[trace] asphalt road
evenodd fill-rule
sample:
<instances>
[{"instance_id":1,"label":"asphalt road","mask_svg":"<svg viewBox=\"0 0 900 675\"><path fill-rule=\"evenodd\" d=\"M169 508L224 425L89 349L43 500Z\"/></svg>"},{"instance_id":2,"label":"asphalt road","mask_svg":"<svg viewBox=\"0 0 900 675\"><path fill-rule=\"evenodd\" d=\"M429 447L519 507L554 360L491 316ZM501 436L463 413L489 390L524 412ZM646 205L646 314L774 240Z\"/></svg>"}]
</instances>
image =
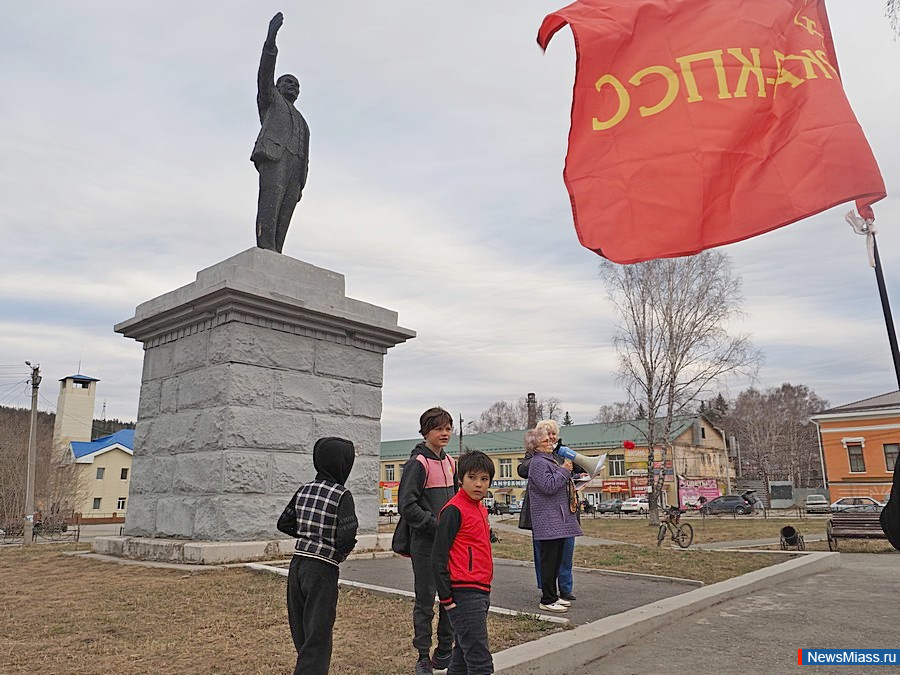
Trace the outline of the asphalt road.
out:
<instances>
[{"instance_id":1,"label":"asphalt road","mask_svg":"<svg viewBox=\"0 0 900 675\"><path fill-rule=\"evenodd\" d=\"M567 613L558 615L577 625L629 610L671 596L693 590L697 586L681 583L643 578L631 575L617 575L594 571L575 570L574 593L577 598ZM491 599L492 606L524 612L546 614L539 606L540 592L537 588L533 565L511 561L505 562L495 560ZM340 578L378 586L413 591L413 580L411 563L407 558L394 557L375 559L351 560L341 563Z\"/></svg>"}]
</instances>

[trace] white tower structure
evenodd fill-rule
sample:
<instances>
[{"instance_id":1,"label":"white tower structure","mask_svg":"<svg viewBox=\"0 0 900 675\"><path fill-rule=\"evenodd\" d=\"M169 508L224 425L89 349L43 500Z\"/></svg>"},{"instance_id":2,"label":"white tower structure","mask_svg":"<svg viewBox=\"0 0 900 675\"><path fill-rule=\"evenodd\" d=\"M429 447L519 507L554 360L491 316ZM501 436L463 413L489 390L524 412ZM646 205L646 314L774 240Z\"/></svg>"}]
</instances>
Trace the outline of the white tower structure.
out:
<instances>
[{"instance_id":1,"label":"white tower structure","mask_svg":"<svg viewBox=\"0 0 900 675\"><path fill-rule=\"evenodd\" d=\"M94 412L97 378L76 374L61 379L56 414L54 430L54 447L58 448L64 446L73 441L91 441Z\"/></svg>"}]
</instances>

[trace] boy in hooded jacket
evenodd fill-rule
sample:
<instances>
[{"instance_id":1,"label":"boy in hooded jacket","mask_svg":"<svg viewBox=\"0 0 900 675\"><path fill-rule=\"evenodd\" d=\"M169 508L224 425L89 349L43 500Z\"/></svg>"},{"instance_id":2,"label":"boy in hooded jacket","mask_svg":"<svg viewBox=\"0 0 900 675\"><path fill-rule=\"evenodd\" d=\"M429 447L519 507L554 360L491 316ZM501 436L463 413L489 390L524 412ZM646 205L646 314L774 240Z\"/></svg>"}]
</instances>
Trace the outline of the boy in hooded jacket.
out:
<instances>
[{"instance_id":1,"label":"boy in hooded jacket","mask_svg":"<svg viewBox=\"0 0 900 675\"><path fill-rule=\"evenodd\" d=\"M297 539L289 571L287 589L287 604L290 629L298 656L294 673L308 675L327 675L330 666L338 593L338 566L355 547L358 524L352 495L345 485L355 460L355 448L350 440L327 436L316 441L313 452L313 462L317 473L314 480L301 486L296 493Z\"/></svg>"},{"instance_id":2,"label":"boy in hooded jacket","mask_svg":"<svg viewBox=\"0 0 900 675\"><path fill-rule=\"evenodd\" d=\"M430 675L434 668L443 669L449 665L453 646L453 632L447 612L442 606L439 610L437 644L434 654L430 654L432 643L432 627L436 586L432 565L432 554L439 513L458 490L454 460L444 450L452 434L452 418L447 411L439 407L427 409L420 417L420 431L424 440L414 448L409 459L404 465L398 492L399 513L410 529L410 554L414 576L415 600L413 613L414 647L418 653L414 675Z\"/></svg>"}]
</instances>

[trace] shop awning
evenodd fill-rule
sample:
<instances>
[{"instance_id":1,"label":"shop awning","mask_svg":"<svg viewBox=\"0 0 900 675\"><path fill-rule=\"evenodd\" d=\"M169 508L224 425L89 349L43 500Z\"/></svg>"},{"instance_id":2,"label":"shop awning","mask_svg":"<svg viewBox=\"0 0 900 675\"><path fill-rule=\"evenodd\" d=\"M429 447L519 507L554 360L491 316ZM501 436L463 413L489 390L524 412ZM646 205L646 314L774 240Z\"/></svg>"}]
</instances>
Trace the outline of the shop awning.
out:
<instances>
[{"instance_id":1,"label":"shop awning","mask_svg":"<svg viewBox=\"0 0 900 675\"><path fill-rule=\"evenodd\" d=\"M491 491L496 495L501 494L509 494L513 492L513 488L498 488L500 489L495 489Z\"/></svg>"}]
</instances>

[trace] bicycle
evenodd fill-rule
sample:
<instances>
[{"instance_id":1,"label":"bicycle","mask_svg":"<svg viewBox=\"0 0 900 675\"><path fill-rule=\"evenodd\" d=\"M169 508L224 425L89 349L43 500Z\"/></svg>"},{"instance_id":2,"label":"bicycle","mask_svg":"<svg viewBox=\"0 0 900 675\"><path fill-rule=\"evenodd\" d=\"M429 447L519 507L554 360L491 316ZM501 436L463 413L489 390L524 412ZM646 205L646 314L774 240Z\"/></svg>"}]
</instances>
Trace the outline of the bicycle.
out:
<instances>
[{"instance_id":1,"label":"bicycle","mask_svg":"<svg viewBox=\"0 0 900 675\"><path fill-rule=\"evenodd\" d=\"M657 539L657 546L660 547L668 532L672 541L682 548L688 548L691 544L693 540L693 527L688 523L680 524L680 517L682 512L680 508L674 506L669 508L662 514Z\"/></svg>"}]
</instances>

